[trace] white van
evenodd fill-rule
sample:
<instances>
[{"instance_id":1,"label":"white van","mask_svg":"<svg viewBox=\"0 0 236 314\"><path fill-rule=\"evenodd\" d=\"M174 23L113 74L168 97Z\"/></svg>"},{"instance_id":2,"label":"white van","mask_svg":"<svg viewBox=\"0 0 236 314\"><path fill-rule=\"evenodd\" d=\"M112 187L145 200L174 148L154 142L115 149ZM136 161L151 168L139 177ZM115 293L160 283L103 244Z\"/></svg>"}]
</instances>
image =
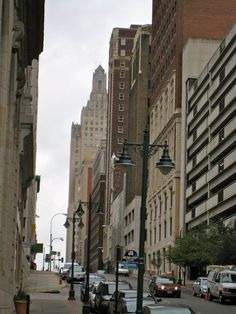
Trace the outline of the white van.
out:
<instances>
[{"instance_id":1,"label":"white van","mask_svg":"<svg viewBox=\"0 0 236 314\"><path fill-rule=\"evenodd\" d=\"M207 288L208 300L211 300L210 301L215 298L219 299L220 303L222 304L227 300L232 300L232 299L236 300L236 270L223 270L221 271L213 270L209 272L207 279Z\"/></svg>"}]
</instances>

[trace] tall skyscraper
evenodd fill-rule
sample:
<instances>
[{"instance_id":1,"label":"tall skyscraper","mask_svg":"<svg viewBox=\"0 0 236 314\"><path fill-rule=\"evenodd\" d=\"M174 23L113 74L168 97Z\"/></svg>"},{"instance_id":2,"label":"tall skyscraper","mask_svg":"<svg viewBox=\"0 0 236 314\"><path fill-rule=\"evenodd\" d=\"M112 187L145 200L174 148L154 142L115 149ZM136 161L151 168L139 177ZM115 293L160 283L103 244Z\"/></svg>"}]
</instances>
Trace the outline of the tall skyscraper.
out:
<instances>
[{"instance_id":1,"label":"tall skyscraper","mask_svg":"<svg viewBox=\"0 0 236 314\"><path fill-rule=\"evenodd\" d=\"M78 201L87 202L89 196L92 192L92 169L95 156L100 146L100 142L106 138L107 112L107 98L106 77L106 73L100 64L93 74L92 86L92 90L90 94L90 98L87 103L87 106L82 108L81 117L81 125L74 125L74 130L78 137L78 147L74 146L74 150L70 154L78 154L78 156L76 168L71 165L69 166L74 169L72 177L76 178L76 189L75 193L77 193L72 201ZM84 246L84 242L87 236L88 210L89 209L85 208L85 212L84 217L82 217L85 228L79 230L78 241L78 261L84 264L85 251L86 247ZM71 243L67 242L67 257L70 258ZM75 187L71 181L71 188L69 192L69 200ZM67 238L71 242L72 237L71 234L72 231L68 229L68 234ZM72 163L76 160L71 159Z\"/></svg>"},{"instance_id":2,"label":"tall skyscraper","mask_svg":"<svg viewBox=\"0 0 236 314\"><path fill-rule=\"evenodd\" d=\"M130 57L132 53L134 36L135 36L138 26L132 25L128 28L114 28L111 35L109 51L109 64L108 97L107 129L106 173L106 190L105 213L105 221L108 225L110 221L110 208L111 204L122 188L123 184L123 172L118 167L114 168L114 161L115 155L118 156L121 152L124 139L128 137L128 123L129 101L130 73Z\"/></svg>"}]
</instances>

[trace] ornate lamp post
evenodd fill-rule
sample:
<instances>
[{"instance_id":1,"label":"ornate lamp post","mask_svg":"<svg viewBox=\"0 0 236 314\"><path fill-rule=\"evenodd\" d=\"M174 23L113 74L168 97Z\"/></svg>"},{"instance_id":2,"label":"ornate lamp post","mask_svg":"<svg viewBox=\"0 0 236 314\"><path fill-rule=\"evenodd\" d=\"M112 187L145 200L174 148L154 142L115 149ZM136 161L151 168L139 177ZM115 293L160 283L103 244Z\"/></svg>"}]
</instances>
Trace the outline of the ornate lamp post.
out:
<instances>
[{"instance_id":1,"label":"ornate lamp post","mask_svg":"<svg viewBox=\"0 0 236 314\"><path fill-rule=\"evenodd\" d=\"M136 314L142 314L143 292L143 287L144 265L144 255L145 233L145 224L146 208L147 190L148 168L148 160L160 147L163 151L163 154L160 160L156 163L156 167L160 169L163 174L167 174L170 170L174 168L174 164L171 160L169 156L168 147L167 143L154 145L155 144L149 144L149 132L146 127L144 130L143 144L138 144L128 143L127 140L124 141L122 154L117 162L116 160L116 164L121 165L132 166L134 165L128 152L128 147L132 148L141 155L143 163L142 170L142 185L141 200L140 215L139 246L138 269L138 274L137 297Z\"/></svg>"},{"instance_id":2,"label":"ornate lamp post","mask_svg":"<svg viewBox=\"0 0 236 314\"><path fill-rule=\"evenodd\" d=\"M70 226L69 221L71 219L72 219L72 248L71 259L72 263L71 267L72 271L72 279L70 285L69 295L68 300L75 300L74 281L74 270L75 252L75 247L74 249L75 243L75 226L76 220L80 219L79 220L78 228L83 228L84 224L83 224L81 216L82 216L84 212L82 208L79 206L77 210L74 211L73 216L74 217L70 218L67 217L65 224L64 222L64 227L67 228ZM77 219L76 217L77 215Z\"/></svg>"},{"instance_id":3,"label":"ornate lamp post","mask_svg":"<svg viewBox=\"0 0 236 314\"><path fill-rule=\"evenodd\" d=\"M52 216L50 223L50 245L49 260L49 271L51 271L51 264L52 248L52 224L54 217L56 217L58 215L62 215L67 216L67 214L65 213L56 213L56 214Z\"/></svg>"},{"instance_id":4,"label":"ornate lamp post","mask_svg":"<svg viewBox=\"0 0 236 314\"><path fill-rule=\"evenodd\" d=\"M83 308L83 314L88 314L90 313L89 294L89 279L90 259L90 240L91 220L91 215L92 209L94 205L98 205L99 206L97 210L96 209L95 214L104 214L103 210L101 208L99 203L96 203L92 202L91 194L90 194L88 202L84 202L80 201L79 205L80 211L83 211L82 206L83 204L87 206L88 212L88 227L87 250L87 255L86 260L87 258L86 269L85 288L85 294Z\"/></svg>"}]
</instances>

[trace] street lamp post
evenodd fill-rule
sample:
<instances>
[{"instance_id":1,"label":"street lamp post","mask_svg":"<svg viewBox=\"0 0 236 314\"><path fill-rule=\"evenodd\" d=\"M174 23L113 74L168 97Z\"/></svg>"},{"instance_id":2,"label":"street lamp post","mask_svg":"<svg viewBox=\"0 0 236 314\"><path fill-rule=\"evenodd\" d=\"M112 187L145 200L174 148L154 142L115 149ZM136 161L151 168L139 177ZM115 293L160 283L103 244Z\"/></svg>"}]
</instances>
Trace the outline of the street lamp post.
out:
<instances>
[{"instance_id":1,"label":"street lamp post","mask_svg":"<svg viewBox=\"0 0 236 314\"><path fill-rule=\"evenodd\" d=\"M77 210L74 211L73 216L74 217L70 218L67 217L64 227L67 228L70 226L69 221L71 219L72 219L72 246L71 259L72 263L71 267L72 273L71 277L72 276L70 284L70 288L69 293L68 300L75 300L74 281L74 270L75 252L75 247L74 249L75 243L75 224L77 219L79 219L79 223L78 226L79 228L83 228L84 224L83 224L81 216L82 216L84 212L83 211L81 207L79 206ZM75 217L78 216L77 218Z\"/></svg>"},{"instance_id":2,"label":"street lamp post","mask_svg":"<svg viewBox=\"0 0 236 314\"><path fill-rule=\"evenodd\" d=\"M155 144L149 144L149 132L147 128L144 129L143 144L138 144L128 143L127 140L124 141L122 154L117 162L116 160L116 164L121 165L125 165L129 166L134 165L128 152L128 148L129 146L141 155L143 163L142 168L142 179L141 202L140 213L139 246L138 269L137 297L136 314L142 314L143 294L143 288L144 266L144 255L145 233L145 227L146 207L147 191L148 169L148 160L159 148L163 148L163 154L159 162L156 163L156 167L160 169L163 174L167 174L170 170L174 168L174 164L171 160L169 156L167 143L154 145Z\"/></svg>"},{"instance_id":3,"label":"street lamp post","mask_svg":"<svg viewBox=\"0 0 236 314\"><path fill-rule=\"evenodd\" d=\"M90 241L91 221L91 215L92 209L94 205L99 205L99 207L96 211L95 214L103 214L103 210L100 207L100 203L96 203L92 202L92 199L91 194L90 194L88 202L84 202L80 201L79 206L80 209L83 210L82 208L82 204L84 204L87 206L88 210L88 225L87 232L88 230L87 243L87 249L86 264L86 268L85 287L85 294L83 308L83 314L88 314L90 313L89 294L89 279L90 259Z\"/></svg>"},{"instance_id":4,"label":"street lamp post","mask_svg":"<svg viewBox=\"0 0 236 314\"><path fill-rule=\"evenodd\" d=\"M51 264L52 248L52 224L54 217L59 216L57 215L62 215L67 216L67 214L65 213L56 213L56 214L52 216L50 223L50 245L49 260L49 271L51 271Z\"/></svg>"}]
</instances>

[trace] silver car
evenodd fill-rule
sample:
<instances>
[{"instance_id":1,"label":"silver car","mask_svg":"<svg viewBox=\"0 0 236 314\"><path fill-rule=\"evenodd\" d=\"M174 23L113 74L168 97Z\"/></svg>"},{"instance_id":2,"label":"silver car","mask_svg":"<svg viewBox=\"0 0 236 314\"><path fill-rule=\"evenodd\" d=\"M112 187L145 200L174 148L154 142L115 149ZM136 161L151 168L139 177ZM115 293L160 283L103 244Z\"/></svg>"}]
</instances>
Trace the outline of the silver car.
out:
<instances>
[{"instance_id":1,"label":"silver car","mask_svg":"<svg viewBox=\"0 0 236 314\"><path fill-rule=\"evenodd\" d=\"M202 297L206 295L207 291L207 277L198 277L194 283L193 284L193 296L197 296Z\"/></svg>"}]
</instances>

